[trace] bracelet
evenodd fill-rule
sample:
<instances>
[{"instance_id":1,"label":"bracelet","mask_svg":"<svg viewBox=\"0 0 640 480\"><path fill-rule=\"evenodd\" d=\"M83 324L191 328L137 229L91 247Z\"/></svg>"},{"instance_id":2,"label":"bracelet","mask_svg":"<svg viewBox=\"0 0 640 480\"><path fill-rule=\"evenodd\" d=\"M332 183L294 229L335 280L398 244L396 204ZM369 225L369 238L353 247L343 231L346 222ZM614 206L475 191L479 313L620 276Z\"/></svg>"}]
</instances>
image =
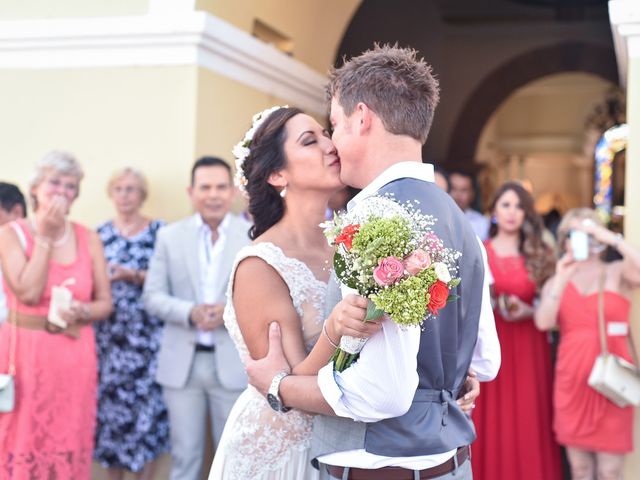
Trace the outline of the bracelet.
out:
<instances>
[{"instance_id":1,"label":"bracelet","mask_svg":"<svg viewBox=\"0 0 640 480\"><path fill-rule=\"evenodd\" d=\"M81 316L80 320L84 323L88 323L90 319L91 314L90 312L90 308L88 304L81 304L80 311L81 309Z\"/></svg>"},{"instance_id":2,"label":"bracelet","mask_svg":"<svg viewBox=\"0 0 640 480\"><path fill-rule=\"evenodd\" d=\"M334 343L330 337L326 329L326 320L324 324L323 323L322 331L324 335L330 344L336 349L337 349L340 347Z\"/></svg>"},{"instance_id":3,"label":"bracelet","mask_svg":"<svg viewBox=\"0 0 640 480\"><path fill-rule=\"evenodd\" d=\"M625 240L624 239L623 235L620 233L616 233L614 242L612 243L612 247L618 250L620 243Z\"/></svg>"},{"instance_id":4,"label":"bracelet","mask_svg":"<svg viewBox=\"0 0 640 480\"><path fill-rule=\"evenodd\" d=\"M51 243L40 236L37 235L33 237L36 245L39 245L46 249L47 251L51 249Z\"/></svg>"}]
</instances>

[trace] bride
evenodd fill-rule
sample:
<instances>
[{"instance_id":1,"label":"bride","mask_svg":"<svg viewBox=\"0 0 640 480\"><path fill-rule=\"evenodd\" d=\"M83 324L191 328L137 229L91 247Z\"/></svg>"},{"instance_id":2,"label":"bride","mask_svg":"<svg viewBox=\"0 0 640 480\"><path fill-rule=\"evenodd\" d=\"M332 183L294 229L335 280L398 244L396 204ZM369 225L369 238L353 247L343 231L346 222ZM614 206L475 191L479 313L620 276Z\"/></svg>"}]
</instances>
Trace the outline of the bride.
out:
<instances>
[{"instance_id":1,"label":"bride","mask_svg":"<svg viewBox=\"0 0 640 480\"><path fill-rule=\"evenodd\" d=\"M242 357L262 358L267 354L269 324L276 320L280 327L284 352L296 375L314 375L327 363L342 335L368 337L381 328L377 322L363 322L366 312L366 299L353 295L348 296L335 307L325 322L325 299L333 254L319 226L323 220L329 198L343 186L339 179L340 161L329 135L314 119L295 108L275 107L254 116L254 125L233 153L238 158L236 179L239 186L249 196L249 210L255 222L251 232L253 244L239 251L229 285L228 301L224 316L226 326ZM273 410L259 392L250 386L239 397L227 421L209 476L209 480L255 479L270 480L317 479L319 473L311 465L308 456L312 425L312 415L296 410L285 412Z\"/></svg>"}]
</instances>

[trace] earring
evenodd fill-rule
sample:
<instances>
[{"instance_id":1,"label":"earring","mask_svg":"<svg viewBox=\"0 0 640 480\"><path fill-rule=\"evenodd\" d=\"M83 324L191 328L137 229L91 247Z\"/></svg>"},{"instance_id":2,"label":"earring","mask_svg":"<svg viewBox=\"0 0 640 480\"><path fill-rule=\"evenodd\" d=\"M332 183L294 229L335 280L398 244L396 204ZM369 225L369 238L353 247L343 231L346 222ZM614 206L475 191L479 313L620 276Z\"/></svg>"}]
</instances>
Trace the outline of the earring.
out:
<instances>
[{"instance_id":1,"label":"earring","mask_svg":"<svg viewBox=\"0 0 640 480\"><path fill-rule=\"evenodd\" d=\"M286 194L286 187L285 187L280 191L279 196L280 194L281 198L285 198Z\"/></svg>"}]
</instances>

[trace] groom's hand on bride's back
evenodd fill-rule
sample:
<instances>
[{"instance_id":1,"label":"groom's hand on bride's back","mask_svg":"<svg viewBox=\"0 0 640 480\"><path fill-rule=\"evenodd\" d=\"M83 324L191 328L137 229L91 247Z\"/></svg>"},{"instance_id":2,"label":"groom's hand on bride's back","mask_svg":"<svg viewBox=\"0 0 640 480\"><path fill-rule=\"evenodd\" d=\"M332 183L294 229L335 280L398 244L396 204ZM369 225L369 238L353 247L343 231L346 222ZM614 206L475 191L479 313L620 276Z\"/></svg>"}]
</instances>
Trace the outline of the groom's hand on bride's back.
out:
<instances>
[{"instance_id":1,"label":"groom's hand on bride's back","mask_svg":"<svg viewBox=\"0 0 640 480\"><path fill-rule=\"evenodd\" d=\"M266 396L273 378L277 373L285 371L291 373L291 368L286 359L282 346L282 341L280 329L277 322L272 322L269 327L268 336L269 344L267 354L264 358L257 360L253 360L249 355L243 359L248 378L249 383L257 389L262 395Z\"/></svg>"},{"instance_id":2,"label":"groom's hand on bride's back","mask_svg":"<svg viewBox=\"0 0 640 480\"><path fill-rule=\"evenodd\" d=\"M360 338L368 338L380 330L382 317L369 321L365 321L367 310L367 298L358 295L350 294L343 299L335 306L328 319L327 324L328 332L335 343L339 343L341 336L348 336Z\"/></svg>"}]
</instances>

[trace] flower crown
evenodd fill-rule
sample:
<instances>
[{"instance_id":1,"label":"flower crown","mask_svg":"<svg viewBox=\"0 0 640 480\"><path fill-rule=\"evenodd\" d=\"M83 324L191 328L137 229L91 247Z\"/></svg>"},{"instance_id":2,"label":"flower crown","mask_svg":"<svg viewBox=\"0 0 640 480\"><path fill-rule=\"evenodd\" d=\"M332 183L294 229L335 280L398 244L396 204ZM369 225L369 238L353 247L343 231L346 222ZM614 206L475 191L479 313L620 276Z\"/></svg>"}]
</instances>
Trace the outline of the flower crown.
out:
<instances>
[{"instance_id":1,"label":"flower crown","mask_svg":"<svg viewBox=\"0 0 640 480\"><path fill-rule=\"evenodd\" d=\"M251 142L255 133L265 120L275 111L282 108L288 108L288 104L283 106L275 106L258 113L253 116L251 128L246 132L242 140L235 145L232 151L233 155L236 159L235 166L236 164L235 183L239 190L246 196L248 195L246 188L248 181L244 173L243 165L250 152L250 148Z\"/></svg>"}]
</instances>

